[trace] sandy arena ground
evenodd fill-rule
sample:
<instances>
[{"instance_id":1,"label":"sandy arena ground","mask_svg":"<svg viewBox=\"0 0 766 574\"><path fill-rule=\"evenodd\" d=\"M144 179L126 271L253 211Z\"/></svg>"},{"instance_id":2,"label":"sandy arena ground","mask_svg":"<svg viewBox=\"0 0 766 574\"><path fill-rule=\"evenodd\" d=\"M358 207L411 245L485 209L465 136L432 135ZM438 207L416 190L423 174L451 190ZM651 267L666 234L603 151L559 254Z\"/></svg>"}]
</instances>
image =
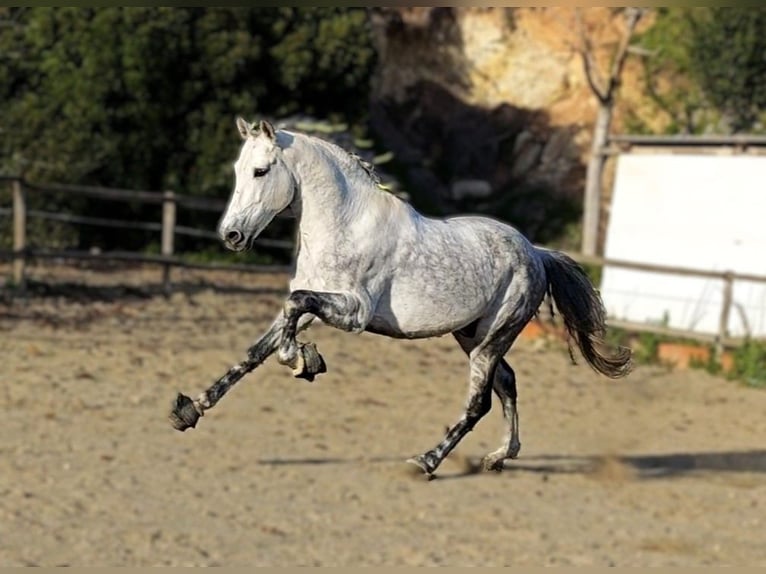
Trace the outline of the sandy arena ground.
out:
<instances>
[{"instance_id":1,"label":"sandy arena ground","mask_svg":"<svg viewBox=\"0 0 766 574\"><path fill-rule=\"evenodd\" d=\"M191 430L181 434L171 428L165 416L177 391L195 396L239 359L279 310L285 276L173 272L181 286L169 299L146 293L146 283L158 281L159 271L92 271L52 267L32 269L36 282L27 300L0 301L0 405L0 566L21 565L766 565L766 393L698 371L672 372L657 366L639 366L629 378L615 382L598 376L585 365L572 366L561 344L521 340L508 357L519 376L522 452L501 474L475 472L477 459L499 445L505 427L497 405L428 482L403 461L433 446L460 413L466 390L467 361L451 337L420 341L397 341L371 335L353 336L319 325L302 337L316 342L330 369L312 384L295 378L273 358L239 384ZM109 286L128 283L145 288L121 289ZM87 281L87 289L61 281Z\"/></svg>"}]
</instances>

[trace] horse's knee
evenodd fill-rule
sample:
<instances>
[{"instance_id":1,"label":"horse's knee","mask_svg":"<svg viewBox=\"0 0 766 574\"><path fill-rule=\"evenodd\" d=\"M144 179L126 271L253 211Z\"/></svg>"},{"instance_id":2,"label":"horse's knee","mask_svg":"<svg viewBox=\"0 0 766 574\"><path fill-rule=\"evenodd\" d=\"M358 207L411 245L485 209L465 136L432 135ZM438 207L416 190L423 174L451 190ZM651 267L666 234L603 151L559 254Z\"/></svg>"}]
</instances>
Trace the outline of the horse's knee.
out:
<instances>
[{"instance_id":1,"label":"horse's knee","mask_svg":"<svg viewBox=\"0 0 766 574\"><path fill-rule=\"evenodd\" d=\"M290 297L284 301L283 306L283 312L285 317L289 317L297 311L299 307L297 301Z\"/></svg>"},{"instance_id":2,"label":"horse's knee","mask_svg":"<svg viewBox=\"0 0 766 574\"><path fill-rule=\"evenodd\" d=\"M370 305L355 295L346 295L346 300L342 313L338 314L337 319L340 328L345 331L357 334L363 332L366 328L372 316L372 310Z\"/></svg>"},{"instance_id":3,"label":"horse's knee","mask_svg":"<svg viewBox=\"0 0 766 574\"><path fill-rule=\"evenodd\" d=\"M291 292L283 304L283 311L285 316L288 317L300 311L306 311L308 291L299 290Z\"/></svg>"}]
</instances>

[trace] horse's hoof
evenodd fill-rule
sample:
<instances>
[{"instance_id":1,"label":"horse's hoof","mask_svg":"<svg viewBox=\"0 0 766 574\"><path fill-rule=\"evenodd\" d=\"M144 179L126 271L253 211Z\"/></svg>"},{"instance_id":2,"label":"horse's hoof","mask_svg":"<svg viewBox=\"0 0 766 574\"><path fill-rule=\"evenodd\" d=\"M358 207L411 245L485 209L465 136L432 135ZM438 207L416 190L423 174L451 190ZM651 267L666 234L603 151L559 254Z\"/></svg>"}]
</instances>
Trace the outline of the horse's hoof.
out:
<instances>
[{"instance_id":1,"label":"horse's hoof","mask_svg":"<svg viewBox=\"0 0 766 574\"><path fill-rule=\"evenodd\" d=\"M326 364L324 360L317 350L316 345L312 343L306 343L299 348L299 354L296 368L294 369L293 373L296 378L303 378L312 383L316 375L327 372Z\"/></svg>"},{"instance_id":2,"label":"horse's hoof","mask_svg":"<svg viewBox=\"0 0 766 574\"><path fill-rule=\"evenodd\" d=\"M189 428L194 428L201 415L190 398L180 393L179 393L176 399L171 412L168 417L174 429L178 430L183 432Z\"/></svg>"},{"instance_id":3,"label":"horse's hoof","mask_svg":"<svg viewBox=\"0 0 766 574\"><path fill-rule=\"evenodd\" d=\"M482 469L485 471L502 472L504 469L504 458L500 458L490 455L486 455L482 460Z\"/></svg>"},{"instance_id":4,"label":"horse's hoof","mask_svg":"<svg viewBox=\"0 0 766 574\"><path fill-rule=\"evenodd\" d=\"M428 481L432 480L436 477L433 473L435 469L429 463L425 455L418 455L407 459L406 463L412 464L416 466L422 470L425 477Z\"/></svg>"}]
</instances>

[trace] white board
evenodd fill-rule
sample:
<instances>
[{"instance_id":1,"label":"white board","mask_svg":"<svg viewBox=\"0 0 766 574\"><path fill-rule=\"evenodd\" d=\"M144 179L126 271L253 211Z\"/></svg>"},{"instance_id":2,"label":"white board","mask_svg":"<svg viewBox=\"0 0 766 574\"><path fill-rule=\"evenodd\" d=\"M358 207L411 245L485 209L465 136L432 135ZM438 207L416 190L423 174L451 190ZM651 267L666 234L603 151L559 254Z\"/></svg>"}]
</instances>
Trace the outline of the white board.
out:
<instances>
[{"instance_id":1,"label":"white board","mask_svg":"<svg viewBox=\"0 0 766 574\"><path fill-rule=\"evenodd\" d=\"M629 154L618 158L610 218L605 247L606 258L705 270L738 272L766 276L766 156L657 155ZM629 270L606 266L602 275L601 292L610 317L639 322L649 322L711 334L717 332L721 309L723 282L719 280ZM735 281L733 291L734 305L729 318L729 334L742 337L749 330L753 336L766 336L766 283Z\"/></svg>"}]
</instances>

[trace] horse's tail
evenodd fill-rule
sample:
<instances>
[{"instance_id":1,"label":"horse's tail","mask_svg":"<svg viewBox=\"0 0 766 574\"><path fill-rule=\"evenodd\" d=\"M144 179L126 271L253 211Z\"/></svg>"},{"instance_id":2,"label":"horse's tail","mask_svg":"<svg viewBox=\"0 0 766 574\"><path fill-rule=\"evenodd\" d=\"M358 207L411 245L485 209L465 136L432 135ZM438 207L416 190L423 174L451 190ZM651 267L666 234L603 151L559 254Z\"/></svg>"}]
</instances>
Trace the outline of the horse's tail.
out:
<instances>
[{"instance_id":1,"label":"horse's tail","mask_svg":"<svg viewBox=\"0 0 766 574\"><path fill-rule=\"evenodd\" d=\"M547 277L547 289L564 321L566 329L571 339L575 341L585 359L597 372L612 378L618 378L626 375L630 372L632 365L630 349L625 347L609 348L603 339L606 332L606 313L601 297L580 265L564 254L556 251L539 249Z\"/></svg>"}]
</instances>

